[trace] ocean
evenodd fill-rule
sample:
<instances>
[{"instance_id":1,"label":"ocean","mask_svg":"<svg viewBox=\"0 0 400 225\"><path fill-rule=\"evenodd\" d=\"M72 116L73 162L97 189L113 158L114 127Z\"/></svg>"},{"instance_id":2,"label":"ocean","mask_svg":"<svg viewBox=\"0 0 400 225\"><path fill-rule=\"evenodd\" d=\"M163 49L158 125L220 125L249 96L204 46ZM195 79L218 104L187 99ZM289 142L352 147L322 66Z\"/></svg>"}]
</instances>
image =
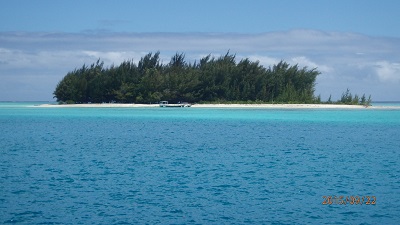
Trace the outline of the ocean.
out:
<instances>
[{"instance_id":1,"label":"ocean","mask_svg":"<svg viewBox=\"0 0 400 225\"><path fill-rule=\"evenodd\" d=\"M46 108L32 107L37 103L0 103L0 223L9 224L400 224L400 110L386 109L280 109L216 108Z\"/></svg>"}]
</instances>

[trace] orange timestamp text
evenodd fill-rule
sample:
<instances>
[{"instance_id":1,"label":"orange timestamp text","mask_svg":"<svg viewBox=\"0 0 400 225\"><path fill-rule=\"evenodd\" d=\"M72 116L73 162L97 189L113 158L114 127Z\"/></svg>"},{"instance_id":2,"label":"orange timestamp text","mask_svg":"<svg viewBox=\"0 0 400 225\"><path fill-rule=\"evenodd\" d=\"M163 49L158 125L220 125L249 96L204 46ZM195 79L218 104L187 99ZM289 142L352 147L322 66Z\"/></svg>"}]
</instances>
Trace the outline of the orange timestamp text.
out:
<instances>
[{"instance_id":1,"label":"orange timestamp text","mask_svg":"<svg viewBox=\"0 0 400 225\"><path fill-rule=\"evenodd\" d=\"M346 204L353 205L376 205L376 196L322 196L323 200L324 199L322 203L324 205L348 205Z\"/></svg>"}]
</instances>

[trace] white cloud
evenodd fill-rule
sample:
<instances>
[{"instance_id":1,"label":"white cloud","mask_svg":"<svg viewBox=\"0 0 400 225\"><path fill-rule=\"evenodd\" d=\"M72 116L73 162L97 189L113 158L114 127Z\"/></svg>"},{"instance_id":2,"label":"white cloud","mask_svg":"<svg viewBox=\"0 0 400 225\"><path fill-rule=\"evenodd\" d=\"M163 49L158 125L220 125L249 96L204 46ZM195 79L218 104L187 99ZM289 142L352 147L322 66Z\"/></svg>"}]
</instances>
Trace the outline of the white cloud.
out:
<instances>
[{"instance_id":1,"label":"white cloud","mask_svg":"<svg viewBox=\"0 0 400 225\"><path fill-rule=\"evenodd\" d=\"M308 67L309 69L313 69L315 68L322 73L329 73L333 71L333 70L334 69L329 66L321 64L320 65L315 62L312 61L308 58L304 56L300 56L298 57L294 57L289 60L295 64L299 64L299 65Z\"/></svg>"},{"instance_id":2,"label":"white cloud","mask_svg":"<svg viewBox=\"0 0 400 225\"><path fill-rule=\"evenodd\" d=\"M130 60L139 61L140 58L144 55L143 53L130 51L129 52L123 51L120 52L116 51L108 51L110 52L102 51L82 51L83 56L84 55L93 62L99 59L103 61L107 65L113 64L117 65L123 62L123 61Z\"/></svg>"},{"instance_id":3,"label":"white cloud","mask_svg":"<svg viewBox=\"0 0 400 225\"><path fill-rule=\"evenodd\" d=\"M248 58L252 61L259 61L260 64L267 68L272 65L274 65L280 62L283 59L280 59L272 57L260 55L250 55L248 56L244 56L241 58Z\"/></svg>"},{"instance_id":4,"label":"white cloud","mask_svg":"<svg viewBox=\"0 0 400 225\"><path fill-rule=\"evenodd\" d=\"M379 61L381 62L377 62L375 65L376 72L380 80L384 82L394 82L399 83L400 81L400 63L392 63L385 61Z\"/></svg>"},{"instance_id":5,"label":"white cloud","mask_svg":"<svg viewBox=\"0 0 400 225\"><path fill-rule=\"evenodd\" d=\"M30 82L32 89L41 90L40 98L47 95L48 99L52 99L52 93L57 81L61 79L67 72L80 67L84 64L88 65L100 58L108 67L112 64L117 65L125 60L132 60L136 62L147 53L160 51L162 63L168 63L171 56L177 52L186 54L186 60L191 62L209 54L218 57L229 52L237 55L236 59L247 58L253 61L258 61L266 67L273 65L283 60L291 64L297 64L301 67L316 68L322 73L317 80L317 93L327 97L331 94L343 92L348 87L353 91L370 94L376 99L385 100L399 100L400 92L398 85L400 81L400 63L396 63L400 58L400 38L394 38L372 37L349 33L322 32L313 30L292 30L284 32L272 32L260 34L197 33L81 33L77 34L65 33L0 33L0 82L6 80L17 85L11 80L23 76L30 76ZM23 100L28 98L17 92L17 86L8 85L1 87L0 100ZM5 97L1 93L13 93ZM35 80L35 74L41 74ZM52 81L53 85L49 85L48 81ZM368 93L370 89L374 93ZM14 99L7 97L12 95Z\"/></svg>"}]
</instances>

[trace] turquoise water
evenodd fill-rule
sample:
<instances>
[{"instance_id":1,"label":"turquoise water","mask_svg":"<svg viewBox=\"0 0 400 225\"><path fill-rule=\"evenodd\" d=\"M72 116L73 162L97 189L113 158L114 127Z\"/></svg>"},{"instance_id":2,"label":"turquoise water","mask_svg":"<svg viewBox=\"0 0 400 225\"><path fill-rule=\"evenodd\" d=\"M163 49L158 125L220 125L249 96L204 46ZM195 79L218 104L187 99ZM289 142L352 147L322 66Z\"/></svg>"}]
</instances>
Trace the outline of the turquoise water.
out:
<instances>
[{"instance_id":1,"label":"turquoise water","mask_svg":"<svg viewBox=\"0 0 400 225\"><path fill-rule=\"evenodd\" d=\"M382 101L384 102L380 101L382 102L373 102L372 105L375 106L393 106L400 107L400 102L398 101Z\"/></svg>"},{"instance_id":2,"label":"turquoise water","mask_svg":"<svg viewBox=\"0 0 400 225\"><path fill-rule=\"evenodd\" d=\"M233 109L169 108L46 108L28 107L35 103L0 103L0 194L0 223L35 224L378 224L400 224L400 204L400 110L329 110ZM376 204L322 204L325 196L376 196Z\"/></svg>"}]
</instances>

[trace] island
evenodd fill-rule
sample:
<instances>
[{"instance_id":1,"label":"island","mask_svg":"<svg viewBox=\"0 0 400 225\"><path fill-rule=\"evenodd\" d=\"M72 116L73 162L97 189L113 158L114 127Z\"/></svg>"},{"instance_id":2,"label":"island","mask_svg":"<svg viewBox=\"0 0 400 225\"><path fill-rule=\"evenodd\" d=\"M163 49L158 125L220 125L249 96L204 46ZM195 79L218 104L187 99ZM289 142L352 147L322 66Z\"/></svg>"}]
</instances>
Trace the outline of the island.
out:
<instances>
[{"instance_id":1,"label":"island","mask_svg":"<svg viewBox=\"0 0 400 225\"><path fill-rule=\"evenodd\" d=\"M316 77L321 73L315 68L300 67L296 65L290 65L283 61L266 68L257 61L254 62L247 58L236 61L236 55L228 53L219 57L208 55L197 60L192 63L185 61L185 53L176 53L171 59L169 63L162 63L160 59L160 52L150 53L142 57L137 64L132 60L127 60L116 66L105 67L103 62L99 59L89 66L84 65L80 68L67 73L57 85L53 94L60 104L110 103L141 104L154 104L165 100L171 103L186 102L194 103L223 104L319 104L324 103L331 104L364 105L368 106L371 102L371 97L366 99L365 94L361 96L351 94L349 90L343 93L340 100L332 101L330 96L327 102L322 102L320 95L315 96Z\"/></svg>"}]
</instances>

